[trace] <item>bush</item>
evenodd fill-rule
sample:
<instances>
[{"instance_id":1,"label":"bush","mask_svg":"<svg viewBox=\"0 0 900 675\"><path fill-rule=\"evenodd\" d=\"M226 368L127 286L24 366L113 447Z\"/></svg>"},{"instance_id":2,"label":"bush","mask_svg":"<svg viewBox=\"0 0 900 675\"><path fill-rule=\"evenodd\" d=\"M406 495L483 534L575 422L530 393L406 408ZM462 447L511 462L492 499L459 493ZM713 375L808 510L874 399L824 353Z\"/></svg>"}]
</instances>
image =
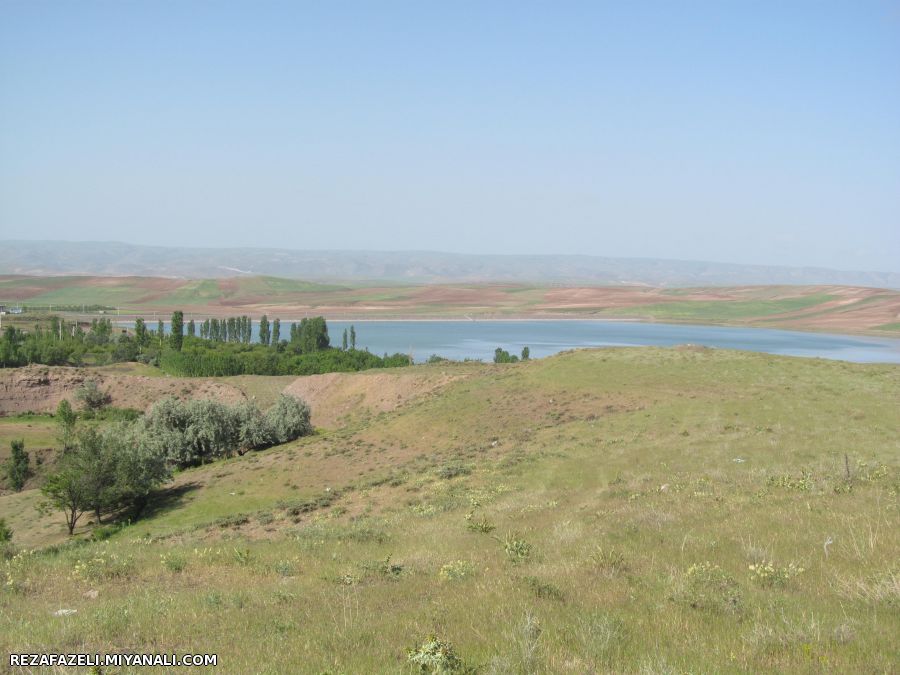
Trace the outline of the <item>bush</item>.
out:
<instances>
[{"instance_id":1,"label":"bush","mask_svg":"<svg viewBox=\"0 0 900 675\"><path fill-rule=\"evenodd\" d=\"M422 645L417 648L408 651L408 660L417 666L420 673L429 673L433 675L440 675L452 673L462 673L473 672L464 663L457 654L453 646L434 635L430 635Z\"/></svg>"},{"instance_id":2,"label":"bush","mask_svg":"<svg viewBox=\"0 0 900 675\"><path fill-rule=\"evenodd\" d=\"M442 566L439 572L439 577L445 581L455 581L464 579L473 575L475 571L475 567L470 561L456 560Z\"/></svg>"},{"instance_id":3,"label":"bush","mask_svg":"<svg viewBox=\"0 0 900 675\"><path fill-rule=\"evenodd\" d=\"M448 480L460 476L472 474L471 468L459 463L450 463L442 466L436 471L437 476L442 479Z\"/></svg>"},{"instance_id":4,"label":"bush","mask_svg":"<svg viewBox=\"0 0 900 675\"><path fill-rule=\"evenodd\" d=\"M107 405L111 400L109 393L101 389L95 380L86 380L76 391L76 399L81 402L85 410L98 411Z\"/></svg>"},{"instance_id":5,"label":"bush","mask_svg":"<svg viewBox=\"0 0 900 675\"><path fill-rule=\"evenodd\" d=\"M265 419L276 443L285 443L312 433L312 426L310 422L310 410L306 403L292 396L282 394L276 403L266 414Z\"/></svg>"},{"instance_id":6,"label":"bush","mask_svg":"<svg viewBox=\"0 0 900 675\"><path fill-rule=\"evenodd\" d=\"M504 550L509 560L514 564L522 563L529 559L532 549L531 544L519 538L517 533L507 535L504 544Z\"/></svg>"},{"instance_id":7,"label":"bush","mask_svg":"<svg viewBox=\"0 0 900 675\"><path fill-rule=\"evenodd\" d=\"M0 518L0 544L6 544L12 540L12 531L6 523L4 519Z\"/></svg>"},{"instance_id":8,"label":"bush","mask_svg":"<svg viewBox=\"0 0 900 675\"><path fill-rule=\"evenodd\" d=\"M473 513L468 513L465 518L467 522L466 526L469 531L487 534L491 532L495 529L495 525L489 521L483 516L476 520Z\"/></svg>"}]
</instances>

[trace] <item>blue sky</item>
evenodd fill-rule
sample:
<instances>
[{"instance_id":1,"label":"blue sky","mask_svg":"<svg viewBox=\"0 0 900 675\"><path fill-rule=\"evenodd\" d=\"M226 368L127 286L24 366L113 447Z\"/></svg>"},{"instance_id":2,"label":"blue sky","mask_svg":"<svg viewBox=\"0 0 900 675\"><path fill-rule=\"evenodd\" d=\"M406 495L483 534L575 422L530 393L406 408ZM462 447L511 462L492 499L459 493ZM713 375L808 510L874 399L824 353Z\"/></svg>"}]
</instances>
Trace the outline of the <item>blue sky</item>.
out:
<instances>
[{"instance_id":1,"label":"blue sky","mask_svg":"<svg viewBox=\"0 0 900 675\"><path fill-rule=\"evenodd\" d=\"M900 5L896 2L381 2L7 2L0 3L0 232L2 238L112 240L165 245L268 246L299 248L422 249L482 253L577 253L900 271Z\"/></svg>"}]
</instances>

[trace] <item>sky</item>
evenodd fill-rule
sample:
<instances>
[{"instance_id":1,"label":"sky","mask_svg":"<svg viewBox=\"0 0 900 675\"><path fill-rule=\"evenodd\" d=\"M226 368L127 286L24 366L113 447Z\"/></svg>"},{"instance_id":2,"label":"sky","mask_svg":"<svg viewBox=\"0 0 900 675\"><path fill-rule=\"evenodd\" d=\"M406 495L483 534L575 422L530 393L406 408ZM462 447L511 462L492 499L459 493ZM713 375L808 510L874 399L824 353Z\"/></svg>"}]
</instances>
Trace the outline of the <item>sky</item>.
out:
<instances>
[{"instance_id":1,"label":"sky","mask_svg":"<svg viewBox=\"0 0 900 675\"><path fill-rule=\"evenodd\" d=\"M559 2L500 1L256 2L197 1L63 2L1 0L0 5L0 239L94 240L177 246L258 246L309 249L431 250L470 253L571 253L900 272L900 3L867 1Z\"/></svg>"}]
</instances>

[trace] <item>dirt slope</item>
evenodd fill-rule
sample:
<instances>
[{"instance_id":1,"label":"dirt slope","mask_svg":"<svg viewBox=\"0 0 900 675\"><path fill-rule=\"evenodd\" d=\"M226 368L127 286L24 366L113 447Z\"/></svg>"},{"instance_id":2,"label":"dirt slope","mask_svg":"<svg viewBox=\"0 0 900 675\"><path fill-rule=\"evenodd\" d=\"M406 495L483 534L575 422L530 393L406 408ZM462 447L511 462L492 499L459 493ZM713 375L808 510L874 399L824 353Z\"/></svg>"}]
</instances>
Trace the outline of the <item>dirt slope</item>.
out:
<instances>
[{"instance_id":1,"label":"dirt slope","mask_svg":"<svg viewBox=\"0 0 900 675\"><path fill-rule=\"evenodd\" d=\"M27 367L0 370L0 415L10 415L29 411L36 412L53 412L64 397L75 403L75 392L87 378L96 380L101 388L109 392L114 406L144 410L161 398L168 396L183 398L216 399L230 404L244 399L245 395L238 388L226 383L200 378L190 379L133 375L110 375L87 369L31 365Z\"/></svg>"},{"instance_id":2,"label":"dirt slope","mask_svg":"<svg viewBox=\"0 0 900 675\"><path fill-rule=\"evenodd\" d=\"M302 398L311 406L313 425L328 428L334 428L356 417L390 411L416 398L433 392L453 381L467 376L472 369L439 366L424 368L420 367L413 369L351 373L332 373L300 377L285 388L283 392Z\"/></svg>"}]
</instances>

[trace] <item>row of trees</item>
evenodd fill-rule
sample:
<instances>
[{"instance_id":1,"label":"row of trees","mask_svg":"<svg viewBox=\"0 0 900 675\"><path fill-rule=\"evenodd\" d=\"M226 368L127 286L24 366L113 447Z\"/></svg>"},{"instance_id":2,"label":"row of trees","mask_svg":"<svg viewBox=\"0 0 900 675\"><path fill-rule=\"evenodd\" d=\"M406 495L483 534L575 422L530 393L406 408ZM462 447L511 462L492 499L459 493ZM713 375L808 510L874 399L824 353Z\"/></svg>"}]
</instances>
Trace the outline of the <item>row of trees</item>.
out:
<instances>
[{"instance_id":1,"label":"row of trees","mask_svg":"<svg viewBox=\"0 0 900 675\"><path fill-rule=\"evenodd\" d=\"M331 349L309 353L296 353L289 343L273 348L260 345L235 345L223 344L213 345L203 341L191 342L186 339L183 351L166 350L159 356L159 367L168 374L184 377L215 377L247 374L254 375L307 375L331 372L350 372L368 369L406 366L411 364L409 355L401 354L379 356L363 350L349 350Z\"/></svg>"},{"instance_id":2,"label":"row of trees","mask_svg":"<svg viewBox=\"0 0 900 675\"><path fill-rule=\"evenodd\" d=\"M0 367L18 367L33 363L49 365L81 365L88 354L100 356L105 361L135 360L141 349L133 338L121 331L118 335L109 319L94 319L87 330L76 322L67 322L57 317L51 317L49 321L35 326L33 330L25 331L13 326L7 326L0 337Z\"/></svg>"},{"instance_id":3,"label":"row of trees","mask_svg":"<svg viewBox=\"0 0 900 675\"><path fill-rule=\"evenodd\" d=\"M133 332L115 329L109 318L94 319L87 331L83 325L53 317L28 332L9 326L0 337L0 367L15 367L35 363L50 365L72 365L99 364L123 361L137 361L162 366L168 373L181 376L220 376L246 374L271 375L300 375L409 365L411 359L401 354L378 356L356 349L356 332L353 326L343 332L341 348L333 349L324 316L306 318L290 325L283 340L281 322L277 317L271 321L265 315L260 319L258 342L253 341L253 325L249 316L207 319L202 322L185 321L182 311L175 311L172 316L169 333L160 319L152 330L143 318L137 318Z\"/></svg>"},{"instance_id":4,"label":"row of trees","mask_svg":"<svg viewBox=\"0 0 900 675\"><path fill-rule=\"evenodd\" d=\"M132 422L122 422L100 430L93 427L76 428L77 417L68 401L62 401L57 411L61 450L60 457L41 489L47 500L44 508L61 510L65 515L68 530L71 535L83 513L93 513L100 524L105 516L127 512L134 517L140 514L152 493L172 476L172 470L198 465L224 457L287 442L312 432L309 408L304 402L283 394L265 414L252 401L230 406L215 401L195 400L184 402L169 398L159 401L142 417Z\"/></svg>"},{"instance_id":5,"label":"row of trees","mask_svg":"<svg viewBox=\"0 0 900 675\"><path fill-rule=\"evenodd\" d=\"M344 332L341 350L331 347L327 323L324 317L303 318L299 323L290 323L287 339L281 340L281 321L276 318L270 323L266 315L260 319L258 344L250 340L252 326L249 317L236 317L222 320L210 319L201 323L200 338L195 338L190 323L187 337L182 336L183 317L179 311L173 314L169 348L159 353L158 364L166 373L179 376L226 376L246 374L261 375L304 375L331 372L347 372L373 368L405 366L411 363L407 355L399 354L379 356L356 349L356 334L354 326Z\"/></svg>"},{"instance_id":6,"label":"row of trees","mask_svg":"<svg viewBox=\"0 0 900 675\"><path fill-rule=\"evenodd\" d=\"M252 340L252 319L248 316L241 316L222 319L213 318L204 320L200 325L199 338L220 342L226 342L250 344ZM188 323L188 336L194 337L193 320Z\"/></svg>"}]
</instances>

